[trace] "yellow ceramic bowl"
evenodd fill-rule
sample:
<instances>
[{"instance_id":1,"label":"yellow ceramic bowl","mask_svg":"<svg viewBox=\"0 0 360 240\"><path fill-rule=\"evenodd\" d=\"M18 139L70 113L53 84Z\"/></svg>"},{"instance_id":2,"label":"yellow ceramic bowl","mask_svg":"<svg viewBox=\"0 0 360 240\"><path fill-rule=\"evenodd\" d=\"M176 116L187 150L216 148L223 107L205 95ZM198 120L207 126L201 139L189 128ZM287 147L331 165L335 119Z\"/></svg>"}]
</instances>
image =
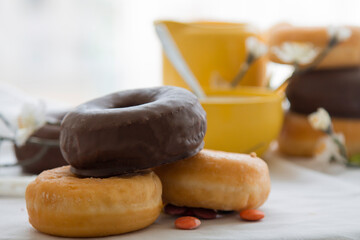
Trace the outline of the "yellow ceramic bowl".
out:
<instances>
[{"instance_id":1,"label":"yellow ceramic bowl","mask_svg":"<svg viewBox=\"0 0 360 240\"><path fill-rule=\"evenodd\" d=\"M205 148L233 152L247 153L256 152L259 156L266 150L270 142L278 137L283 121L283 112L282 105L283 95L275 93L265 89L259 88L245 87L233 90L215 91L211 92L211 97L201 101L201 103L207 114L207 130L205 138Z\"/></svg>"}]
</instances>

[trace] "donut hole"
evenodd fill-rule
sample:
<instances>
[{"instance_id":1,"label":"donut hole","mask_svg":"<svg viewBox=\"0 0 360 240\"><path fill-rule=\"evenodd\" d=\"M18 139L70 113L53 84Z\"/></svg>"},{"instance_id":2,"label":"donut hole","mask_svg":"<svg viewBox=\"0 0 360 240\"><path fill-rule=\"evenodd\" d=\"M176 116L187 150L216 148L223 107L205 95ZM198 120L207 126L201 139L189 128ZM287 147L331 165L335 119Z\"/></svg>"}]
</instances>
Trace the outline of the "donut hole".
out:
<instances>
[{"instance_id":1,"label":"donut hole","mask_svg":"<svg viewBox=\"0 0 360 240\"><path fill-rule=\"evenodd\" d=\"M113 103L115 104L108 109L128 108L135 107L136 107L147 104L152 102L152 100L144 99L132 99L128 101L124 101L120 103Z\"/></svg>"}]
</instances>

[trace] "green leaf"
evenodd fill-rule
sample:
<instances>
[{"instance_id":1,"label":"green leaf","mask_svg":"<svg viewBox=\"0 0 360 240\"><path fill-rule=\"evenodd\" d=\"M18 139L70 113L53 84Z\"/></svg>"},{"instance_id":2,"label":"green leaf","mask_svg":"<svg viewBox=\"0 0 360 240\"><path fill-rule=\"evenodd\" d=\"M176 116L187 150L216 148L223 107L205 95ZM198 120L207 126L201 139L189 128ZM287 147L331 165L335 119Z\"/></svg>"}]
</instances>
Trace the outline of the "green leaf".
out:
<instances>
[{"instance_id":1,"label":"green leaf","mask_svg":"<svg viewBox=\"0 0 360 240\"><path fill-rule=\"evenodd\" d=\"M360 166L360 154L356 154L356 155L351 156L349 160L349 162L350 164Z\"/></svg>"}]
</instances>

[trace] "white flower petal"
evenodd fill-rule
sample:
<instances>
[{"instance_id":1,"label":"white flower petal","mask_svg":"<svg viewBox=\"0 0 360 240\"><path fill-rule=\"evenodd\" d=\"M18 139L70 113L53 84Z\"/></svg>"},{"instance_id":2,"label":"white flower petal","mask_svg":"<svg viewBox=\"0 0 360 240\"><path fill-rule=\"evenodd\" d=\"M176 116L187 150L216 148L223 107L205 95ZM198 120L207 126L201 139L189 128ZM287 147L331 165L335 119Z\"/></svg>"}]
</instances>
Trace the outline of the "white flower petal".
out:
<instances>
[{"instance_id":1,"label":"white flower petal","mask_svg":"<svg viewBox=\"0 0 360 240\"><path fill-rule=\"evenodd\" d=\"M343 27L342 27L340 28L339 28L337 36L338 40L339 41L341 42L346 40L351 37L352 33L351 29Z\"/></svg>"},{"instance_id":2,"label":"white flower petal","mask_svg":"<svg viewBox=\"0 0 360 240\"><path fill-rule=\"evenodd\" d=\"M282 61L288 63L293 63L293 59L291 55L290 54L286 54L284 50L279 47L275 46L276 47L272 47L272 52Z\"/></svg>"},{"instance_id":3,"label":"white flower petal","mask_svg":"<svg viewBox=\"0 0 360 240\"><path fill-rule=\"evenodd\" d=\"M34 129L24 128L22 129L17 130L15 138L15 144L18 146L23 146L31 135L35 130Z\"/></svg>"},{"instance_id":4,"label":"white flower petal","mask_svg":"<svg viewBox=\"0 0 360 240\"><path fill-rule=\"evenodd\" d=\"M263 56L267 53L268 49L268 47L266 45L262 44L258 46L257 51L255 51L255 54L254 54L256 58L259 58Z\"/></svg>"},{"instance_id":5,"label":"white flower petal","mask_svg":"<svg viewBox=\"0 0 360 240\"><path fill-rule=\"evenodd\" d=\"M329 28L328 26L327 32L330 39L334 38L337 40L335 41L341 42L345 41L350 38L352 34L352 30L349 28L341 26L330 26Z\"/></svg>"},{"instance_id":6,"label":"white flower petal","mask_svg":"<svg viewBox=\"0 0 360 240\"><path fill-rule=\"evenodd\" d=\"M319 50L316 48L310 43L285 42L280 46L278 47L276 46L272 48L273 53L282 61L286 63L290 63L294 64L295 63L303 65L311 63L319 53Z\"/></svg>"},{"instance_id":7,"label":"white flower petal","mask_svg":"<svg viewBox=\"0 0 360 240\"><path fill-rule=\"evenodd\" d=\"M312 127L317 130L326 131L330 128L331 124L331 120L330 116L326 110L322 108L320 108L317 110L318 111L313 113L308 116L308 119Z\"/></svg>"},{"instance_id":8,"label":"white flower petal","mask_svg":"<svg viewBox=\"0 0 360 240\"><path fill-rule=\"evenodd\" d=\"M288 56L292 59L298 55L298 44L293 44L289 42L284 42L282 46L284 54L290 55Z\"/></svg>"},{"instance_id":9,"label":"white flower petal","mask_svg":"<svg viewBox=\"0 0 360 240\"><path fill-rule=\"evenodd\" d=\"M40 101L39 101L37 105L27 103L23 105L21 112L18 118L18 127L19 129L24 128L30 128L37 129L43 126L46 122L46 110L44 102Z\"/></svg>"},{"instance_id":10,"label":"white flower petal","mask_svg":"<svg viewBox=\"0 0 360 240\"><path fill-rule=\"evenodd\" d=\"M336 32L336 27L334 26L329 26L327 29L327 33L329 37L329 38L333 38L335 36Z\"/></svg>"},{"instance_id":11,"label":"white flower petal","mask_svg":"<svg viewBox=\"0 0 360 240\"><path fill-rule=\"evenodd\" d=\"M267 46L263 43L259 41L256 37L250 36L252 37L248 37L245 42L246 49L248 53L253 55L255 58L256 59L266 54L267 50Z\"/></svg>"},{"instance_id":12,"label":"white flower petal","mask_svg":"<svg viewBox=\"0 0 360 240\"><path fill-rule=\"evenodd\" d=\"M252 36L253 37L248 37L245 41L246 49L250 52L254 51L255 47L256 49L257 41L258 41L257 38Z\"/></svg>"},{"instance_id":13,"label":"white flower petal","mask_svg":"<svg viewBox=\"0 0 360 240\"><path fill-rule=\"evenodd\" d=\"M342 164L346 163L347 159L346 159L340 154L340 150L338 145L336 144L332 138L333 137L336 137L343 144L345 144L344 136L341 134L334 134L332 137L326 136L319 139L315 148L315 160L321 162L328 164L330 164L331 160L335 161L337 163Z\"/></svg>"},{"instance_id":14,"label":"white flower petal","mask_svg":"<svg viewBox=\"0 0 360 240\"><path fill-rule=\"evenodd\" d=\"M28 103L24 104L21 110L21 112L18 118L18 128L15 135L15 143L20 146L22 146L27 140L31 135L33 133L38 129L45 125L46 121L46 115L45 106L44 102L40 101L39 101L37 105L32 104Z\"/></svg>"},{"instance_id":15,"label":"white flower petal","mask_svg":"<svg viewBox=\"0 0 360 240\"><path fill-rule=\"evenodd\" d=\"M306 53L307 54L299 55L300 56L297 60L298 63L301 64L306 64L310 63L314 60L318 53L317 51L313 49L309 49Z\"/></svg>"}]
</instances>

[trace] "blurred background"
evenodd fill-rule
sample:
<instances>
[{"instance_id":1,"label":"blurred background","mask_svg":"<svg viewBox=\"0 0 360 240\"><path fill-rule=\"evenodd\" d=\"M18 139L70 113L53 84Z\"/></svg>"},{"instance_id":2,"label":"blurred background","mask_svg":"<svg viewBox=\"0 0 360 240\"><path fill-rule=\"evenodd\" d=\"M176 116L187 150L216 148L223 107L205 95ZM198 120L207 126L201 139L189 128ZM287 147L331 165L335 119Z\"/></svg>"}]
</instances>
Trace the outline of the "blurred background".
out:
<instances>
[{"instance_id":1,"label":"blurred background","mask_svg":"<svg viewBox=\"0 0 360 240\"><path fill-rule=\"evenodd\" d=\"M154 86L161 84L161 49L153 28L153 20L164 19L185 21L208 20L243 22L251 23L264 31L273 25L284 21L300 25L360 25L360 1L356 0L301 0L290 0L286 1L276 0L196 0L151 0L23 0L0 0L0 85L17 88L32 96L63 102L74 105L104 94L123 89Z\"/></svg>"}]
</instances>

